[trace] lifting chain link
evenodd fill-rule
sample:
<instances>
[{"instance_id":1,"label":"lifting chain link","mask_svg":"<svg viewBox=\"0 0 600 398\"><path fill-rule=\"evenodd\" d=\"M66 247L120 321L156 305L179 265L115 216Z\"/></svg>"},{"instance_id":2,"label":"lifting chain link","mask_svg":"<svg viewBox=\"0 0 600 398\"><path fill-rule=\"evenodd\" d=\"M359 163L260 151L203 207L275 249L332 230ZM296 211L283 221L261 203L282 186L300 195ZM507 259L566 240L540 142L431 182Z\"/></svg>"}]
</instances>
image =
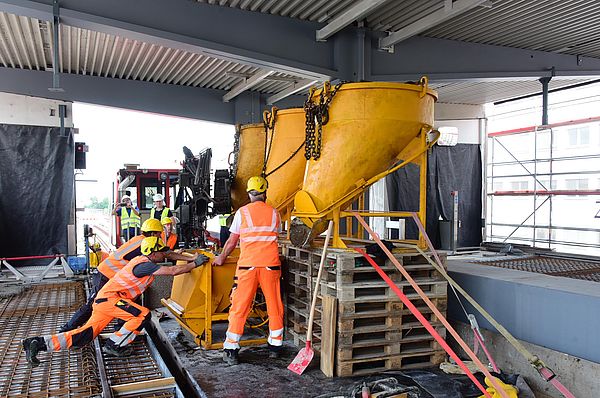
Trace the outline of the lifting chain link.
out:
<instances>
[{"instance_id":1,"label":"lifting chain link","mask_svg":"<svg viewBox=\"0 0 600 398\"><path fill-rule=\"evenodd\" d=\"M238 124L236 124L235 129L233 151L229 155L228 159L229 167L230 180L232 183L237 174L238 165L240 148L240 144L241 126ZM233 162L231 158L233 154Z\"/></svg>"},{"instance_id":2,"label":"lifting chain link","mask_svg":"<svg viewBox=\"0 0 600 398\"><path fill-rule=\"evenodd\" d=\"M263 122L265 134L264 151L264 158L261 176L266 179L266 168L274 138L275 132L275 124L277 115L278 107L272 106L270 113L267 109L263 113ZM271 139L269 143L269 129L271 132Z\"/></svg>"},{"instance_id":3,"label":"lifting chain link","mask_svg":"<svg viewBox=\"0 0 600 398\"><path fill-rule=\"evenodd\" d=\"M320 158L322 145L322 129L323 125L327 124L329 120L329 105L340 88L345 82L341 82L335 85L332 91L330 82L326 82L323 87L320 93L318 102L313 100L315 89L311 88L309 95L304 105L306 123L305 132L305 157L307 160L312 159L317 160Z\"/></svg>"}]
</instances>

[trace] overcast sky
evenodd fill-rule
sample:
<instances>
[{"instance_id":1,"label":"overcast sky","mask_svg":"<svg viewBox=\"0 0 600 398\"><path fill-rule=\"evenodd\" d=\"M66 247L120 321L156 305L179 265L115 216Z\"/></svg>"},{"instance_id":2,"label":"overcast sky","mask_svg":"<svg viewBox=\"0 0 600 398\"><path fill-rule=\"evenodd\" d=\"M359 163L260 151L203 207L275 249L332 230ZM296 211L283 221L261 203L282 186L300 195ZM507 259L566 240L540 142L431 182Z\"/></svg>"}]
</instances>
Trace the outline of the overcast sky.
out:
<instances>
[{"instance_id":1,"label":"overcast sky","mask_svg":"<svg viewBox=\"0 0 600 398\"><path fill-rule=\"evenodd\" d=\"M112 183L116 180L116 172L126 163L139 163L141 168L171 168L178 169L183 158L182 146L187 146L196 154L206 147L211 147L213 151L212 168L228 168L227 159L233 148L234 126L121 109L78 103L73 103L73 123L79 130L79 134L74 137L77 142L84 142L90 147L87 156L87 168L82 175L77 176L78 180L97 180L97 182L78 182L77 187L77 207L83 207L93 195L100 199L107 197L111 198Z\"/></svg>"}]
</instances>

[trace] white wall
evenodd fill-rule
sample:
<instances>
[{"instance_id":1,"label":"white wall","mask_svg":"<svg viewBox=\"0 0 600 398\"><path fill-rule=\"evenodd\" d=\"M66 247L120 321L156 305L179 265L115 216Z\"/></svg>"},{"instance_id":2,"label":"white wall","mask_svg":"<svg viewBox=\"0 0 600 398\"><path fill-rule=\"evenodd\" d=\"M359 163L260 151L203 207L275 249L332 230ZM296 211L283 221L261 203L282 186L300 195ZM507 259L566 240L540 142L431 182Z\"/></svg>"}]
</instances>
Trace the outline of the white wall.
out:
<instances>
[{"instance_id":1,"label":"white wall","mask_svg":"<svg viewBox=\"0 0 600 398\"><path fill-rule=\"evenodd\" d=\"M27 96L5 93L0 93L0 123L5 124L28 125L56 127L60 127L59 110L59 105L67 105L67 110L65 120L65 127L73 127L72 110L72 103Z\"/></svg>"}]
</instances>

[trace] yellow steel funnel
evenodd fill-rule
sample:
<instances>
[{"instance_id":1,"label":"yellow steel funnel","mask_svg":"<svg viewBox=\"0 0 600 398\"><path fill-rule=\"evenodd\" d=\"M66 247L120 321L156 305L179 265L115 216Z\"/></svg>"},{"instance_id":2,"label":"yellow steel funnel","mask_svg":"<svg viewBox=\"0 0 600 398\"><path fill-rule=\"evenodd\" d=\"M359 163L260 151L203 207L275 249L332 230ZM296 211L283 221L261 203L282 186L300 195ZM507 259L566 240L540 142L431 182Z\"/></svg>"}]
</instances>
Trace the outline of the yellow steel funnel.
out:
<instances>
[{"instance_id":1,"label":"yellow steel funnel","mask_svg":"<svg viewBox=\"0 0 600 398\"><path fill-rule=\"evenodd\" d=\"M265 148L265 139L266 133L263 123L238 126L236 130L236 140L234 150L234 179L231 190L233 209L236 210L249 202L248 196L246 192L246 183L250 177L260 175L263 167Z\"/></svg>"},{"instance_id":2,"label":"yellow steel funnel","mask_svg":"<svg viewBox=\"0 0 600 398\"><path fill-rule=\"evenodd\" d=\"M267 156L265 171L265 176L269 183L267 198L267 203L278 209L283 220L287 219L289 206L290 211L293 204L294 194L301 188L306 165L303 148L305 137L305 111L301 108L295 108L280 110L273 108L271 112L265 112L265 121L269 127L268 133Z\"/></svg>"},{"instance_id":3,"label":"yellow steel funnel","mask_svg":"<svg viewBox=\"0 0 600 398\"><path fill-rule=\"evenodd\" d=\"M319 123L315 125L314 144L310 146L312 156L307 165L302 190L295 195L294 212L307 227L319 229L313 233L320 233L326 225L324 219L331 218L331 212L347 205L372 182L374 177L379 177L401 159L400 154L413 146L418 147L407 152L420 153L426 150L425 140L416 139L430 131L434 122L434 104L438 95L427 87L427 79L423 78L418 84L376 82L370 83L351 83L332 88L326 84L324 88L311 93L312 102L329 101L328 112L320 116L324 121L319 143ZM314 152L320 146L320 154Z\"/></svg>"},{"instance_id":4,"label":"yellow steel funnel","mask_svg":"<svg viewBox=\"0 0 600 398\"><path fill-rule=\"evenodd\" d=\"M192 335L197 343L207 349L222 348L222 341L213 342L213 323L227 321L228 315L227 310L231 303L230 296L240 250L235 249L222 266L213 266L214 253L198 250L191 251L206 255L210 258L209 262L195 269L188 273L179 275L174 277L171 295L168 299L163 299L162 303L167 307L181 325L185 329ZM242 344L247 345L266 342L265 338L257 340L243 340ZM249 317L255 317L255 313L251 312Z\"/></svg>"}]
</instances>

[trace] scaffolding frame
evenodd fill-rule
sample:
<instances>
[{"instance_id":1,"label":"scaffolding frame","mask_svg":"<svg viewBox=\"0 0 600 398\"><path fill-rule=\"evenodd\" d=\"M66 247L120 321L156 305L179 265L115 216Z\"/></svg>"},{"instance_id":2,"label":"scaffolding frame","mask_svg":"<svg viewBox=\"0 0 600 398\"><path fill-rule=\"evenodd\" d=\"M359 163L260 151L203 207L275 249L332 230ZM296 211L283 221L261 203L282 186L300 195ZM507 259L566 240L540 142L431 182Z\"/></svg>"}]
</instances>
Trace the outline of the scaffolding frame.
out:
<instances>
[{"instance_id":1,"label":"scaffolding frame","mask_svg":"<svg viewBox=\"0 0 600 398\"><path fill-rule=\"evenodd\" d=\"M598 245L579 242L553 239L553 231L568 230L600 233L600 229L554 225L552 221L553 209L553 198L557 196L600 196L600 189L594 190L560 190L552 189L554 177L562 175L582 175L599 174L600 170L594 171L554 172L554 163L559 161L600 159L600 154L554 157L555 129L561 127L583 125L600 122L600 116L588 118L573 120L558 123L527 127L490 133L487 134L487 147L490 149L485 151L485 181L487 204L489 208L489 219L487 223L489 230L488 238L493 241L500 240L503 244L510 240L531 244L534 248L538 243L550 248L554 245L561 245L575 247L594 247ZM532 211L519 223L503 223L494 221L494 197L506 197L527 196L533 197ZM533 159L520 159L502 143L502 137L533 133ZM533 190L513 190L495 191L494 186L494 179L509 177L524 177L533 178ZM538 137L539 133L549 134L549 156L538 158ZM524 174L495 175L494 170L496 166L518 166L525 170ZM501 147L514 160L508 161L493 162L495 151ZM512 236L522 228L530 228L533 236L527 238ZM548 202L548 215L546 223L539 219L538 212ZM494 234L494 227L513 227L512 231L507 235ZM548 230L548 239L536 238L536 230ZM539 163L547 163L549 172L538 173L538 167ZM548 180L540 181L540 177L548 177ZM492 189L487 193L487 185L491 185Z\"/></svg>"}]
</instances>

